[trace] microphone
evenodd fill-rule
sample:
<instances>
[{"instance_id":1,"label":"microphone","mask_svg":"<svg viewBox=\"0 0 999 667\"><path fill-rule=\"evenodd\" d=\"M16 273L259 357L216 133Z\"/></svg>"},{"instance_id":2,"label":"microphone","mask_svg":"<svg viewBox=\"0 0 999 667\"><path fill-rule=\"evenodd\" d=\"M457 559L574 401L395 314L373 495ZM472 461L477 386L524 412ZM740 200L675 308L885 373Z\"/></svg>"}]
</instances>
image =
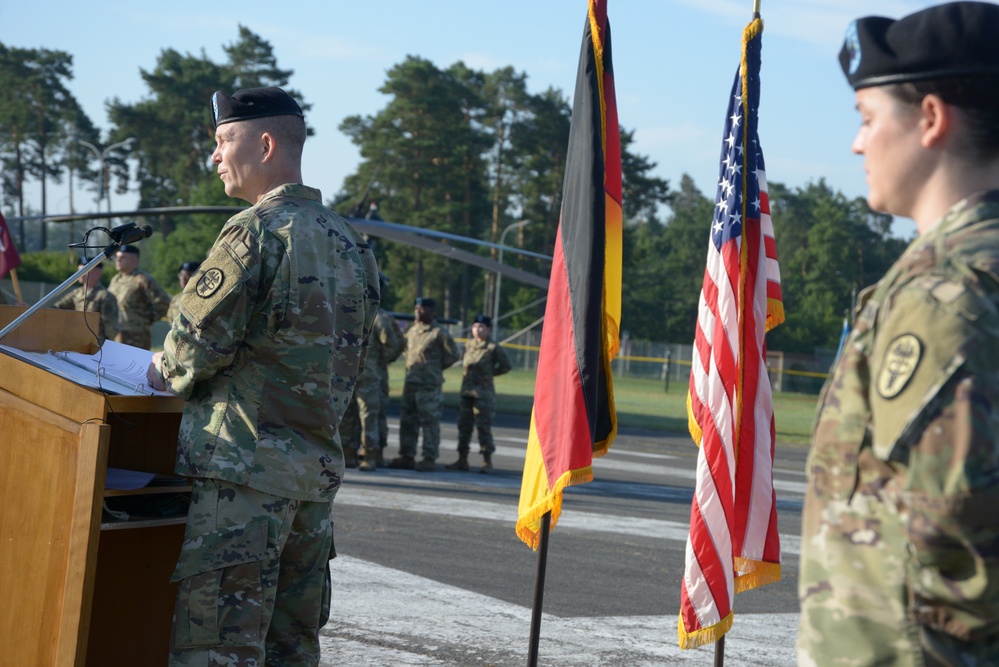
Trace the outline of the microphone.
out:
<instances>
[{"instance_id":1,"label":"microphone","mask_svg":"<svg viewBox=\"0 0 999 667\"><path fill-rule=\"evenodd\" d=\"M109 232L112 242L105 247L103 251L104 256L109 259L117 252L120 246L135 243L152 235L153 231L150 225L146 225L141 228L137 227L135 221L116 227Z\"/></svg>"},{"instance_id":2,"label":"microphone","mask_svg":"<svg viewBox=\"0 0 999 667\"><path fill-rule=\"evenodd\" d=\"M110 231L111 238L119 245L124 245L134 243L151 236L153 232L152 226L146 225L140 228L136 226L135 221L116 227Z\"/></svg>"}]
</instances>

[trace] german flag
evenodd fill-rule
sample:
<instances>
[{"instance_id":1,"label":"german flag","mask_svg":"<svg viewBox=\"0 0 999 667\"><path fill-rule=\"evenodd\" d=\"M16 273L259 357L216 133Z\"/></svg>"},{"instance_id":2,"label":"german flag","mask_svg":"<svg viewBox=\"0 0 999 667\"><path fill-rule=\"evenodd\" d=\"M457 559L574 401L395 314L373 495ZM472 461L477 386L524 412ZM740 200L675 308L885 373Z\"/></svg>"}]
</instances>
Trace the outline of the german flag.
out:
<instances>
[{"instance_id":1,"label":"german flag","mask_svg":"<svg viewBox=\"0 0 999 667\"><path fill-rule=\"evenodd\" d=\"M610 363L619 348L622 260L622 179L619 130L614 90L610 31L605 0L590 0L583 38L574 97L561 208L537 372L535 399L521 489L516 534L533 549L537 549L542 515L551 512L551 526L558 521L564 487L592 481L592 457L605 454L617 432Z\"/></svg>"}]
</instances>

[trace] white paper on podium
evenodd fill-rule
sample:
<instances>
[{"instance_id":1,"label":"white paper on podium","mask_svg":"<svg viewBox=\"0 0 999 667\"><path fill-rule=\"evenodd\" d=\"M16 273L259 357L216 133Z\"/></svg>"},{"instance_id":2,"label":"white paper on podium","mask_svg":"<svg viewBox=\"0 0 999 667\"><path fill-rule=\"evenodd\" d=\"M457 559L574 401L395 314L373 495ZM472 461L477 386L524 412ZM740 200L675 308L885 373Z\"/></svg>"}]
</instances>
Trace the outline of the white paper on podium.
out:
<instances>
[{"instance_id":1,"label":"white paper on podium","mask_svg":"<svg viewBox=\"0 0 999 667\"><path fill-rule=\"evenodd\" d=\"M146 385L146 370L151 362L152 352L110 340L106 340L101 349L92 355L75 352L29 352L2 345L0 349L9 355L50 371L75 383L119 395L153 395L172 396L169 392L156 390Z\"/></svg>"}]
</instances>

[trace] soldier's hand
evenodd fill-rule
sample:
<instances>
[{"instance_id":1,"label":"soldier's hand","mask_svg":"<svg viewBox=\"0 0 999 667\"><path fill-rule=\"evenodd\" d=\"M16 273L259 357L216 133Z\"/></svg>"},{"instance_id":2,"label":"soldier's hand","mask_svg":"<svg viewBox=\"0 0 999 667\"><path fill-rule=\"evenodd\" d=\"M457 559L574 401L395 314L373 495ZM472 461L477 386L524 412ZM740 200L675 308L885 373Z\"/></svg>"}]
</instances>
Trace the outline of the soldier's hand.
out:
<instances>
[{"instance_id":1,"label":"soldier's hand","mask_svg":"<svg viewBox=\"0 0 999 667\"><path fill-rule=\"evenodd\" d=\"M162 352L157 352L152 357L151 362L147 370L147 379L148 385L154 389L161 391L166 391L166 384L158 368L158 366L163 354Z\"/></svg>"}]
</instances>

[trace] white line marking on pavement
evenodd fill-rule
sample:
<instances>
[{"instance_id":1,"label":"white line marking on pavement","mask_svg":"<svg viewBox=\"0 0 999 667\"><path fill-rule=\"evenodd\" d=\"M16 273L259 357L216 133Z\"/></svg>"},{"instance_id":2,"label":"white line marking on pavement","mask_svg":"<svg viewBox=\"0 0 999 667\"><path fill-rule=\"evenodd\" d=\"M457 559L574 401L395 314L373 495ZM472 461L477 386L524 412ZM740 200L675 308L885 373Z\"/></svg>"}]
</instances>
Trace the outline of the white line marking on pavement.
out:
<instances>
[{"instance_id":1,"label":"white line marking on pavement","mask_svg":"<svg viewBox=\"0 0 999 667\"><path fill-rule=\"evenodd\" d=\"M399 510L455 517L504 522L509 524L512 531L517 519L517 506L512 502L506 503L393 491L365 486L347 484L337 494L333 507L334 519L337 512L337 506L351 505L399 511ZM565 507L557 524L560 529L622 534L686 542L689 531L689 523L578 511ZM800 555L800 536L781 534L781 545L784 556Z\"/></svg>"},{"instance_id":2,"label":"white line marking on pavement","mask_svg":"<svg viewBox=\"0 0 999 667\"><path fill-rule=\"evenodd\" d=\"M322 667L346 665L380 666L467 665L524 665L529 643L531 609L355 558L341 556L332 561L333 600L331 619L321 632ZM710 646L682 652L676 645L676 616L561 617L543 614L539 646L539 662L545 665L583 667L642 667L656 665L712 665L714 649ZM782 667L795 664L793 645L799 615L792 613L758 615L737 613L725 645L725 656L732 665L755 667Z\"/></svg>"}]
</instances>

